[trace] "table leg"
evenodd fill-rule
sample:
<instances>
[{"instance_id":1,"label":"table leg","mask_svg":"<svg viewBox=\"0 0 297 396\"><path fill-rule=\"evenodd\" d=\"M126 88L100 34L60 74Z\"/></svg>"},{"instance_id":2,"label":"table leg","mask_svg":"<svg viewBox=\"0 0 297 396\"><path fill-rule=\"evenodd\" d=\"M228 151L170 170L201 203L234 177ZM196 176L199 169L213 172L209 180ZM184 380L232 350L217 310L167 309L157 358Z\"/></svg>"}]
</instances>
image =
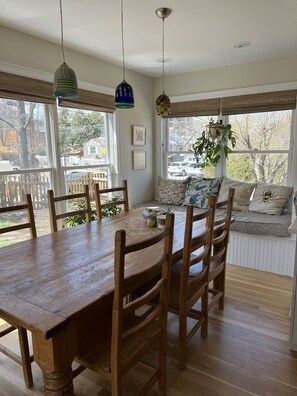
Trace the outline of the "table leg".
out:
<instances>
[{"instance_id":1,"label":"table leg","mask_svg":"<svg viewBox=\"0 0 297 396\"><path fill-rule=\"evenodd\" d=\"M43 375L44 396L74 396L71 365L76 354L77 344L76 330L73 325L69 325L60 331L53 337L47 340L44 337L41 333L37 332L32 333L34 359L39 367L41 368Z\"/></svg>"}]
</instances>

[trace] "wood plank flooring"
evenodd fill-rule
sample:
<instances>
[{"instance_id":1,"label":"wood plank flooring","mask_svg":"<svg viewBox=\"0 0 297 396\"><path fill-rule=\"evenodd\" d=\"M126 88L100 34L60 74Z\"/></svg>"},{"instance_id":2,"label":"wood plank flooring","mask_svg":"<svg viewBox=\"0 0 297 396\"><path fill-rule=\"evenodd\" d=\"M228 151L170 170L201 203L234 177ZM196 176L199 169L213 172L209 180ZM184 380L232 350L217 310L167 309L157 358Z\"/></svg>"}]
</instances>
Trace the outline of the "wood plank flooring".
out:
<instances>
[{"instance_id":1,"label":"wood plank flooring","mask_svg":"<svg viewBox=\"0 0 297 396\"><path fill-rule=\"evenodd\" d=\"M188 358L186 371L180 371L177 366L176 351L172 346L168 346L168 396L245 396L249 395L270 396L297 396L297 353L290 351L288 346L289 326L289 318L292 289L292 279L282 276L229 265L227 273L227 292L224 312L216 308L212 310L209 325L209 334L207 339L202 339L198 332L193 338L188 348ZM41 372L35 364L33 368L34 388L27 390L23 382L21 367L0 354L0 396L41 396L42 392ZM75 396L109 396L109 384L93 373L87 370L74 380ZM131 371L124 385L124 395L134 395L137 387L148 369L140 365L135 370ZM169 331L172 336L176 332L177 321L175 316L169 316ZM15 344L16 336L12 335L9 340L10 346ZM150 395L156 395L155 389Z\"/></svg>"}]
</instances>

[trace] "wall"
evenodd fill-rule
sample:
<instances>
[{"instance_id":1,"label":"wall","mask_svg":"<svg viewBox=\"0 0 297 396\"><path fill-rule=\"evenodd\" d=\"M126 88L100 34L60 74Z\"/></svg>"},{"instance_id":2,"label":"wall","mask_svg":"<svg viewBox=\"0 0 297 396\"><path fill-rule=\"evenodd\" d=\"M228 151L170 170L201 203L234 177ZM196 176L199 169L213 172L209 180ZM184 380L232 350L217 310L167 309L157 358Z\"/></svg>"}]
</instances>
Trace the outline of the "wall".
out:
<instances>
[{"instance_id":1,"label":"wall","mask_svg":"<svg viewBox=\"0 0 297 396\"><path fill-rule=\"evenodd\" d=\"M126 79L133 86L136 105L134 109L124 110L117 110L116 120L120 152L119 172L128 180L130 202L132 206L136 203L152 199L153 191L154 162L153 153L153 80L146 76L126 70ZM42 79L53 82L53 73L62 62L61 50L59 46L50 43L16 31L0 27L1 40L0 45L0 70ZM87 89L93 89L102 93L114 94L115 88L122 80L122 71L121 67L66 49L65 55L68 65L74 69L76 73L79 87ZM132 128L134 124L146 126L147 139L147 166L145 170L132 171Z\"/></svg>"},{"instance_id":2,"label":"wall","mask_svg":"<svg viewBox=\"0 0 297 396\"><path fill-rule=\"evenodd\" d=\"M249 63L244 64L194 72L180 75L166 76L165 83L165 92L171 97L201 93L210 93L214 91L222 91L236 89L244 89L269 85L287 83L297 82L297 55ZM155 79L155 96L161 89L162 83L161 79Z\"/></svg>"}]
</instances>

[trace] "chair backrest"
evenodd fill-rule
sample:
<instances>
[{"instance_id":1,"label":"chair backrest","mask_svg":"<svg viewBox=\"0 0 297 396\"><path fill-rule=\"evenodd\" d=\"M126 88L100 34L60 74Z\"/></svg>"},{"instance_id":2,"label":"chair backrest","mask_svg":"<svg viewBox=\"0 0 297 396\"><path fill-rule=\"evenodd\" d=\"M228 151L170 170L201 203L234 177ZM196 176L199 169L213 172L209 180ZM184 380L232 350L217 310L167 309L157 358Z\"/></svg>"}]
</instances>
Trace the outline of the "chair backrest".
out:
<instances>
[{"instance_id":1,"label":"chair backrest","mask_svg":"<svg viewBox=\"0 0 297 396\"><path fill-rule=\"evenodd\" d=\"M98 183L95 184L95 198L96 202L97 218L102 220L103 214L102 209L107 208L111 208L120 205L124 206L124 210L125 212L129 211L128 191L127 180L123 180L123 185L118 187L103 189L99 189ZM111 193L120 193L120 195L114 195L110 200L108 196Z\"/></svg>"},{"instance_id":2,"label":"chair backrest","mask_svg":"<svg viewBox=\"0 0 297 396\"><path fill-rule=\"evenodd\" d=\"M174 213L167 214L165 229L159 234L147 239L134 244L126 245L126 234L124 230L117 231L115 237L115 256L114 261L115 289L113 306L111 360L111 369L113 373L119 370L127 371L127 367L124 367L124 364L131 366L135 364L135 356L144 355L147 351L148 347L145 343L147 331L151 331L156 324L158 328L157 333L162 338L164 346L163 352L166 356L167 313L173 239ZM143 251L139 264L143 265L144 270L140 273L125 277L125 266L129 259L129 255L139 251ZM139 345L136 345L125 364L122 358L125 342L134 339L139 339ZM143 295L139 296L127 303L125 297L131 295L133 291L141 286L148 281L150 285ZM153 262L150 254L145 254L148 248L156 252L156 256ZM151 306L147 312L148 304L153 298L157 305Z\"/></svg>"},{"instance_id":3,"label":"chair backrest","mask_svg":"<svg viewBox=\"0 0 297 396\"><path fill-rule=\"evenodd\" d=\"M17 212L22 210L26 210L27 212L27 222L11 226L5 227L0 228L0 234L2 234L10 232L28 228L29 229L31 238L36 238L37 236L35 222L34 214L33 210L32 199L30 194L26 194L25 197L25 202L26 203L7 207L1 207L0 209L0 213Z\"/></svg>"},{"instance_id":4,"label":"chair backrest","mask_svg":"<svg viewBox=\"0 0 297 396\"><path fill-rule=\"evenodd\" d=\"M207 282L209 270L212 247L213 230L214 224L216 199L213 195L208 198L208 208L204 211L200 213L194 214L194 206L187 206L185 232L181 275L180 298L180 306L191 305L197 300L195 290L195 283L200 285L201 281ZM191 267L195 268L199 262L200 267L199 271L191 271ZM187 303L189 294L192 301L188 302ZM197 251L197 254L191 254L196 251Z\"/></svg>"},{"instance_id":5,"label":"chair backrest","mask_svg":"<svg viewBox=\"0 0 297 396\"><path fill-rule=\"evenodd\" d=\"M86 215L86 222L91 222L91 211L89 191L89 186L84 184L84 192L75 194L68 195L57 197L54 196L53 190L48 190L48 201L50 218L51 230L53 232L58 232L58 225L57 220L79 215ZM55 204L59 202L66 202L71 200L75 200L80 199L84 201L84 208L72 211L57 214Z\"/></svg>"},{"instance_id":6,"label":"chair backrest","mask_svg":"<svg viewBox=\"0 0 297 396\"><path fill-rule=\"evenodd\" d=\"M219 214L215 220L214 224L213 241L212 240L213 247L213 251L211 259L211 262L218 260L225 262L226 261L228 244L229 240L230 228L232 221L232 212L234 199L235 189L230 187L228 194L228 198L224 201L216 203L216 209L222 209L225 211Z\"/></svg>"}]
</instances>

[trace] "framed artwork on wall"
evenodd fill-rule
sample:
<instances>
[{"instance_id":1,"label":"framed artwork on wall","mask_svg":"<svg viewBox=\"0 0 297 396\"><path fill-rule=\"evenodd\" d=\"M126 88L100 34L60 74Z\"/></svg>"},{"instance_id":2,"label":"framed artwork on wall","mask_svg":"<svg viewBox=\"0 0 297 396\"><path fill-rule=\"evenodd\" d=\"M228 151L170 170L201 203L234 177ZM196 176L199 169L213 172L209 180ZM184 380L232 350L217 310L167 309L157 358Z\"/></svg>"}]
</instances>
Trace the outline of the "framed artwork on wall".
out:
<instances>
[{"instance_id":1,"label":"framed artwork on wall","mask_svg":"<svg viewBox=\"0 0 297 396\"><path fill-rule=\"evenodd\" d=\"M132 153L133 166L133 170L138 170L145 169L146 167L146 152L145 150L137 151L134 150Z\"/></svg>"},{"instance_id":2,"label":"framed artwork on wall","mask_svg":"<svg viewBox=\"0 0 297 396\"><path fill-rule=\"evenodd\" d=\"M140 126L134 125L132 128L132 144L135 145L145 145L146 143L146 131L144 126Z\"/></svg>"}]
</instances>

